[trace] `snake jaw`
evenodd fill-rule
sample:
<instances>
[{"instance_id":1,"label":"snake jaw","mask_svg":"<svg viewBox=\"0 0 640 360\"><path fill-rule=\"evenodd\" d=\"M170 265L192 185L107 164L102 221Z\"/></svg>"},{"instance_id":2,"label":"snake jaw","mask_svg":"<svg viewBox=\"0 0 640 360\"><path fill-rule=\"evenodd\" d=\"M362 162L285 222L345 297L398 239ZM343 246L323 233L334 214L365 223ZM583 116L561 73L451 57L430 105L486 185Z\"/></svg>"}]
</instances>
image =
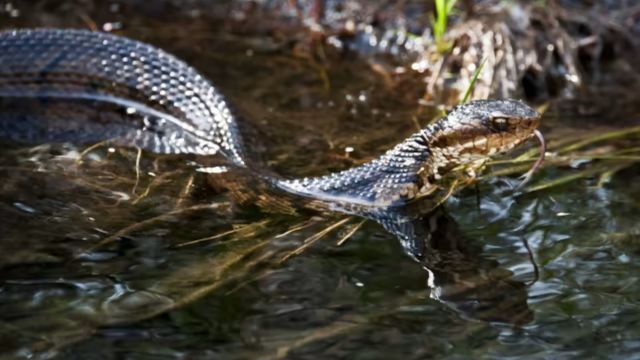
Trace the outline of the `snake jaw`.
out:
<instances>
[{"instance_id":1,"label":"snake jaw","mask_svg":"<svg viewBox=\"0 0 640 360\"><path fill-rule=\"evenodd\" d=\"M540 115L530 107L518 101L512 100L485 101L471 102L454 108L448 116L434 125L430 135L429 146L434 156L434 169L441 168L450 168L474 161L481 158L487 158L495 154L507 152L528 139L532 136L539 123Z\"/></svg>"},{"instance_id":2,"label":"snake jaw","mask_svg":"<svg viewBox=\"0 0 640 360\"><path fill-rule=\"evenodd\" d=\"M476 101L457 107L445 118L425 129L421 132L427 140L430 156L417 177L425 179L419 188L418 197L433 194L450 175L461 176L467 181L473 181L482 169L487 160L495 154L507 152L534 136L542 137L536 129L539 124L540 116L537 112L521 102L512 100L501 100L499 101ZM538 159L532 170L525 175L525 182L529 180L534 171L540 166L542 159Z\"/></svg>"}]
</instances>

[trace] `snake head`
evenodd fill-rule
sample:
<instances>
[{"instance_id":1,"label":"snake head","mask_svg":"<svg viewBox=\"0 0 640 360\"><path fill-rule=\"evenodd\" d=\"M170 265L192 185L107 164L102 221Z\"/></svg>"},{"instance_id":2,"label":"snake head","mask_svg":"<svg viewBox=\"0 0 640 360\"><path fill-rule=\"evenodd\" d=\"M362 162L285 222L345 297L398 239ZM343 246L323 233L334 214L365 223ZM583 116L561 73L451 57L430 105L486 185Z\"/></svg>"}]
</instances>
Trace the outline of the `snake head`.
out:
<instances>
[{"instance_id":1,"label":"snake head","mask_svg":"<svg viewBox=\"0 0 640 360\"><path fill-rule=\"evenodd\" d=\"M471 163L479 160L483 160L494 154L508 151L533 136L536 129L539 124L540 114L522 102L514 100L479 100L455 107L448 115L425 130L425 137L429 139L430 149L432 153L432 166L436 179L446 171L461 164Z\"/></svg>"}]
</instances>

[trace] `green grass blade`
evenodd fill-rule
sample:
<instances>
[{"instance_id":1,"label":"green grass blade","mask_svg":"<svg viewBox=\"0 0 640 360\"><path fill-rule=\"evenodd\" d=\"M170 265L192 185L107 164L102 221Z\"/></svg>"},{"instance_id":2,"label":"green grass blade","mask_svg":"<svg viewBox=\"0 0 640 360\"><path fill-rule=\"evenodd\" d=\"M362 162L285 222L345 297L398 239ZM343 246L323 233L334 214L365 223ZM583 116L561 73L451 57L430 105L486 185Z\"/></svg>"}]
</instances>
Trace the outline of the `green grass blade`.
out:
<instances>
[{"instance_id":1,"label":"green grass blade","mask_svg":"<svg viewBox=\"0 0 640 360\"><path fill-rule=\"evenodd\" d=\"M466 90L465 94L463 98L460 102L460 104L463 104L467 102L471 95L475 86L476 82L479 77L479 75L481 72L486 61L485 57L480 64L474 72L470 83Z\"/></svg>"},{"instance_id":2,"label":"green grass blade","mask_svg":"<svg viewBox=\"0 0 640 360\"><path fill-rule=\"evenodd\" d=\"M597 142L619 138L628 136L633 135L640 132L640 125L635 127L627 128L619 130L609 132L605 133L582 140L567 146L558 150L558 152L563 153L574 151Z\"/></svg>"},{"instance_id":3,"label":"green grass blade","mask_svg":"<svg viewBox=\"0 0 640 360\"><path fill-rule=\"evenodd\" d=\"M436 0L435 3L436 10L436 14L435 18L436 19L432 18L433 28L433 33L437 48L438 52L443 53L449 49L449 44L445 43L443 39L447 29L448 17L450 16L454 6L457 0Z\"/></svg>"}]
</instances>

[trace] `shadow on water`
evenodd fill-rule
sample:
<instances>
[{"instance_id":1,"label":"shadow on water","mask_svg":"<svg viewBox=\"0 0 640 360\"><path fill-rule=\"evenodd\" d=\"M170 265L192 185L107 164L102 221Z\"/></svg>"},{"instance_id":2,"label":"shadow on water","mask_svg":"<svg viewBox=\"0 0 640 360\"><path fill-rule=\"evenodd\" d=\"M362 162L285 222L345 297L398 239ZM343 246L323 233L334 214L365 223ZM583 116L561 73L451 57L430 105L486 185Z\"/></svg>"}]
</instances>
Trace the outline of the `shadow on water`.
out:
<instances>
[{"instance_id":1,"label":"shadow on water","mask_svg":"<svg viewBox=\"0 0 640 360\"><path fill-rule=\"evenodd\" d=\"M0 355L9 357L72 358L126 357L209 358L457 358L529 356L567 358L586 356L627 358L639 353L638 307L640 303L638 201L640 197L638 131L616 136L610 134L637 125L637 107L613 121L604 121L580 102L552 104L543 126L551 141L548 167L534 179L528 193L514 194L512 174L521 174L531 163L525 151L520 163L495 163L496 169L475 188L454 194L442 209L427 213L418 206L369 215L367 220L331 212L313 212L298 208L292 199L261 197L260 185L240 172L209 174L202 170L222 169L223 160L141 153L106 143L87 148L65 143L26 147L3 143L0 165ZM275 39L283 34L239 36L201 16L229 4L221 1L213 9L198 7L180 9L161 1L145 7L135 1L118 3L43 1L27 4L11 2L21 12L16 16L5 3L1 26L122 26L122 33L166 48L201 70L228 95L245 118L253 152L278 173L299 176L339 170L370 159L430 120L430 112L406 104L416 96L389 90L384 79L364 61L346 56L324 67L294 54ZM229 191L216 186L235 177L243 185ZM603 135L599 141L579 143Z\"/></svg>"}]
</instances>

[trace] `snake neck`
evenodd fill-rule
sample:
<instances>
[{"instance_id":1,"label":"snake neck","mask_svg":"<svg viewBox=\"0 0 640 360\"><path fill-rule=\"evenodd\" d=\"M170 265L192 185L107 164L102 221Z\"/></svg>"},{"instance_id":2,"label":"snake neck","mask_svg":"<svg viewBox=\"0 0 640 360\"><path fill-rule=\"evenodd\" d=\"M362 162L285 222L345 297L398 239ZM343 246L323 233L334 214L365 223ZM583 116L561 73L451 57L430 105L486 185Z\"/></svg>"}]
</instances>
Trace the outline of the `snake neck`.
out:
<instances>
[{"instance_id":1,"label":"snake neck","mask_svg":"<svg viewBox=\"0 0 640 360\"><path fill-rule=\"evenodd\" d=\"M279 186L285 190L299 194L332 202L340 202L372 206L391 206L400 204L429 192L433 187L434 170L433 161L433 153L430 145L439 127L430 126L414 134L378 158L354 168L324 176L280 181Z\"/></svg>"}]
</instances>

